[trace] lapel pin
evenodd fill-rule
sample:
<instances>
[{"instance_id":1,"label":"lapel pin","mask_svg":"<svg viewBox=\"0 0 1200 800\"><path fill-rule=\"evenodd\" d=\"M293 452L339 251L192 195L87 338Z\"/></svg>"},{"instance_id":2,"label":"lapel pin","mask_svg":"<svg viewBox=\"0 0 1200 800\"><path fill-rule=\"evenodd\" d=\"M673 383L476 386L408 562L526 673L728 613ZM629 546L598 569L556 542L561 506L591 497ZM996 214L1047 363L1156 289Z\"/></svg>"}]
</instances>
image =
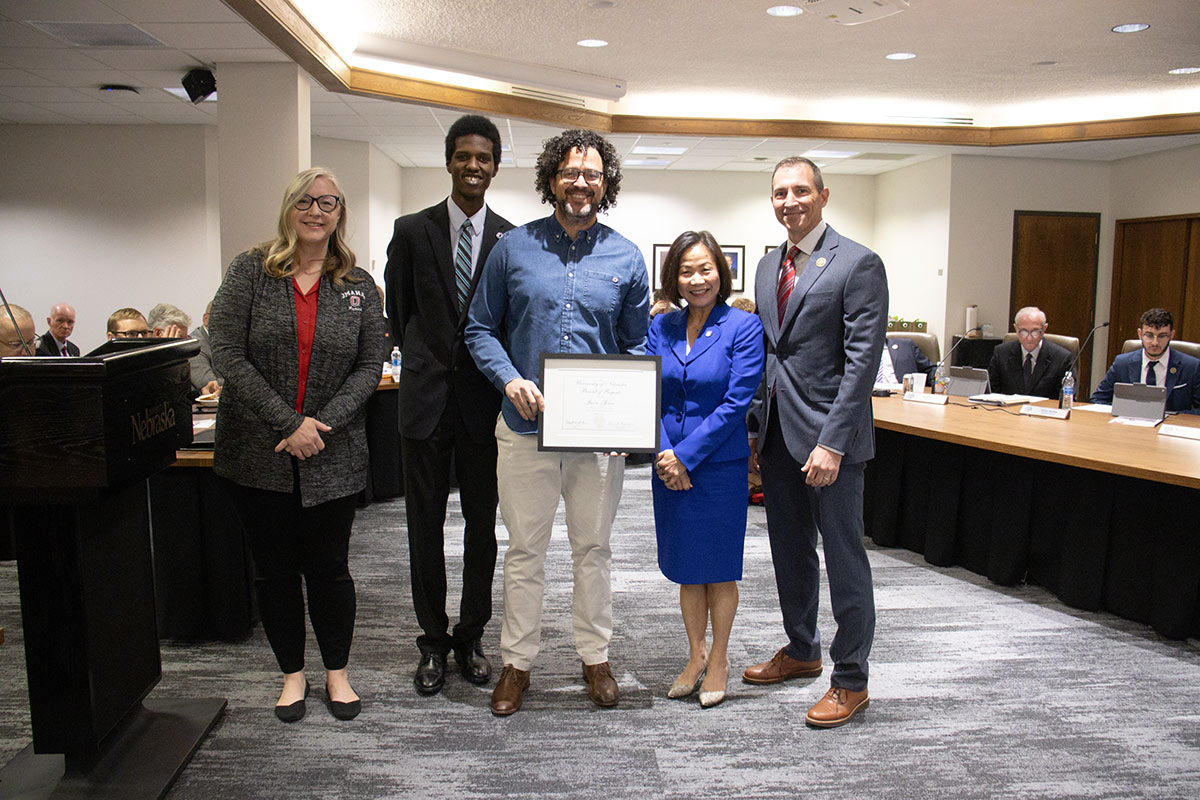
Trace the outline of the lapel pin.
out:
<instances>
[{"instance_id":1,"label":"lapel pin","mask_svg":"<svg viewBox=\"0 0 1200 800\"><path fill-rule=\"evenodd\" d=\"M705 336L707 337L711 337L712 335L712 330L710 329L705 331Z\"/></svg>"},{"instance_id":2,"label":"lapel pin","mask_svg":"<svg viewBox=\"0 0 1200 800\"><path fill-rule=\"evenodd\" d=\"M825 266L828 260L824 257L819 257L816 262L816 266L820 268Z\"/></svg>"},{"instance_id":3,"label":"lapel pin","mask_svg":"<svg viewBox=\"0 0 1200 800\"><path fill-rule=\"evenodd\" d=\"M1176 373L1177 369L1177 368L1174 367L1170 367L1168 371L1172 374Z\"/></svg>"}]
</instances>

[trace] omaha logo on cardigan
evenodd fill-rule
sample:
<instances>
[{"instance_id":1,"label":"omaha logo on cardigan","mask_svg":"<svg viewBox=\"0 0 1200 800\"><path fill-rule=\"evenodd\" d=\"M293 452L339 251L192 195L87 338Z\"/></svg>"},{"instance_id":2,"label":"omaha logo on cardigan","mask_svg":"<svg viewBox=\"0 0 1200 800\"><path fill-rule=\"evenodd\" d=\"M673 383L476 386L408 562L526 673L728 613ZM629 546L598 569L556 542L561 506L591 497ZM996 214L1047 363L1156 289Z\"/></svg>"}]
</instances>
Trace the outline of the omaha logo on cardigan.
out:
<instances>
[{"instance_id":1,"label":"omaha logo on cardigan","mask_svg":"<svg viewBox=\"0 0 1200 800\"><path fill-rule=\"evenodd\" d=\"M365 293L361 290L355 289L352 289L341 292L341 297L348 300L348 306L351 311L361 311L363 302L365 298Z\"/></svg>"}]
</instances>

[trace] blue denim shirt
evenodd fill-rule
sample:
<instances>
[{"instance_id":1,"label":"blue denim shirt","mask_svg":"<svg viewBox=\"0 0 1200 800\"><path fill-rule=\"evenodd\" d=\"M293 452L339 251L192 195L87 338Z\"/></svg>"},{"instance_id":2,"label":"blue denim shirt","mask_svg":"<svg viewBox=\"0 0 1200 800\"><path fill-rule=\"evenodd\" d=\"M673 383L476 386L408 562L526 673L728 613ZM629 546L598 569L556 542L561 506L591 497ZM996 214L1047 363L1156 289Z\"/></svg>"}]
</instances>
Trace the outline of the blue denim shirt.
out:
<instances>
[{"instance_id":1,"label":"blue denim shirt","mask_svg":"<svg viewBox=\"0 0 1200 800\"><path fill-rule=\"evenodd\" d=\"M493 248L485 264L469 310L465 334L467 346L483 374L502 390L510 380L523 377L540 385L540 353L644 353L648 324L649 285L645 263L639 248L612 229L598 222L572 240L553 215L508 231ZM536 433L537 422L523 420L506 395L501 410L509 429L521 434Z\"/></svg>"}]
</instances>

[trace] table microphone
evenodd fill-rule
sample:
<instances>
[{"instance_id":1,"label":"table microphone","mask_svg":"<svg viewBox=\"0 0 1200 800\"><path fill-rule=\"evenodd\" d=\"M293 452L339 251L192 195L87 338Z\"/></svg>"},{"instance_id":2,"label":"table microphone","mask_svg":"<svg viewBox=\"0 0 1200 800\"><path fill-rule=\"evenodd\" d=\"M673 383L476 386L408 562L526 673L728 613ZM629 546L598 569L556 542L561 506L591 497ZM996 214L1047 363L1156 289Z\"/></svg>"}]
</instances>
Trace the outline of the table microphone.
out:
<instances>
[{"instance_id":1,"label":"table microphone","mask_svg":"<svg viewBox=\"0 0 1200 800\"><path fill-rule=\"evenodd\" d=\"M1107 321L1092 328L1088 335L1085 339L1078 352L1075 356L1064 375L1073 372L1082 354L1095 332L1101 328L1108 327L1111 323Z\"/></svg>"},{"instance_id":2,"label":"table microphone","mask_svg":"<svg viewBox=\"0 0 1200 800\"><path fill-rule=\"evenodd\" d=\"M962 336L959 341L952 346L944 358L940 360L936 366L940 367L948 361L954 350L968 338L970 333L982 330L982 326L976 326L966 331Z\"/></svg>"}]
</instances>

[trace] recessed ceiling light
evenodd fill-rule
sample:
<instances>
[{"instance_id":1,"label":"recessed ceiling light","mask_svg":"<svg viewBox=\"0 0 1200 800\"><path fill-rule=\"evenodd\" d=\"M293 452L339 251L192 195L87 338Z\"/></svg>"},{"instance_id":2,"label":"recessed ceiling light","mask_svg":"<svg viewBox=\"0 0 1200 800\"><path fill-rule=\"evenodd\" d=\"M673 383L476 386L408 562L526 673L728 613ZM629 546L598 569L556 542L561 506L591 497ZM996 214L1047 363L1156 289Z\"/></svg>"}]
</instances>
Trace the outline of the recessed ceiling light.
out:
<instances>
[{"instance_id":1,"label":"recessed ceiling light","mask_svg":"<svg viewBox=\"0 0 1200 800\"><path fill-rule=\"evenodd\" d=\"M860 154L856 151L841 151L831 150L813 149L802 154L806 157L814 160L819 159L838 159L851 158Z\"/></svg>"},{"instance_id":2,"label":"recessed ceiling light","mask_svg":"<svg viewBox=\"0 0 1200 800\"><path fill-rule=\"evenodd\" d=\"M577 42L577 45L583 47L595 48L607 46L608 42L604 40L596 39L584 39Z\"/></svg>"},{"instance_id":3,"label":"recessed ceiling light","mask_svg":"<svg viewBox=\"0 0 1200 800\"><path fill-rule=\"evenodd\" d=\"M886 55L886 58L890 60L900 61L913 59L916 58L916 54L907 52L897 52Z\"/></svg>"},{"instance_id":4,"label":"recessed ceiling light","mask_svg":"<svg viewBox=\"0 0 1200 800\"><path fill-rule=\"evenodd\" d=\"M631 167L637 166L650 167L663 167L668 166L673 162L663 159L627 159L622 162L622 166Z\"/></svg>"},{"instance_id":5,"label":"recessed ceiling light","mask_svg":"<svg viewBox=\"0 0 1200 800\"><path fill-rule=\"evenodd\" d=\"M1055 66L1059 64L1059 62L1052 60L1046 60L1044 61L1033 62L1032 66Z\"/></svg>"},{"instance_id":6,"label":"recessed ceiling light","mask_svg":"<svg viewBox=\"0 0 1200 800\"><path fill-rule=\"evenodd\" d=\"M663 146L644 146L640 145L634 147L631 152L640 155L680 155L687 151L687 147Z\"/></svg>"},{"instance_id":7,"label":"recessed ceiling light","mask_svg":"<svg viewBox=\"0 0 1200 800\"><path fill-rule=\"evenodd\" d=\"M1143 31L1149 28L1151 25L1144 23L1129 23L1115 26L1111 30L1116 33L1131 33Z\"/></svg>"},{"instance_id":8,"label":"recessed ceiling light","mask_svg":"<svg viewBox=\"0 0 1200 800\"><path fill-rule=\"evenodd\" d=\"M766 14L777 17L792 17L804 13L800 7L789 5L781 5L768 8Z\"/></svg>"},{"instance_id":9,"label":"recessed ceiling light","mask_svg":"<svg viewBox=\"0 0 1200 800\"><path fill-rule=\"evenodd\" d=\"M1200 73L1200 67L1191 66L1193 67L1183 67L1169 70L1167 74L1178 75L1183 75Z\"/></svg>"},{"instance_id":10,"label":"recessed ceiling light","mask_svg":"<svg viewBox=\"0 0 1200 800\"><path fill-rule=\"evenodd\" d=\"M612 0L590 0L589 7L596 9L606 9L614 7L617 4Z\"/></svg>"}]
</instances>

